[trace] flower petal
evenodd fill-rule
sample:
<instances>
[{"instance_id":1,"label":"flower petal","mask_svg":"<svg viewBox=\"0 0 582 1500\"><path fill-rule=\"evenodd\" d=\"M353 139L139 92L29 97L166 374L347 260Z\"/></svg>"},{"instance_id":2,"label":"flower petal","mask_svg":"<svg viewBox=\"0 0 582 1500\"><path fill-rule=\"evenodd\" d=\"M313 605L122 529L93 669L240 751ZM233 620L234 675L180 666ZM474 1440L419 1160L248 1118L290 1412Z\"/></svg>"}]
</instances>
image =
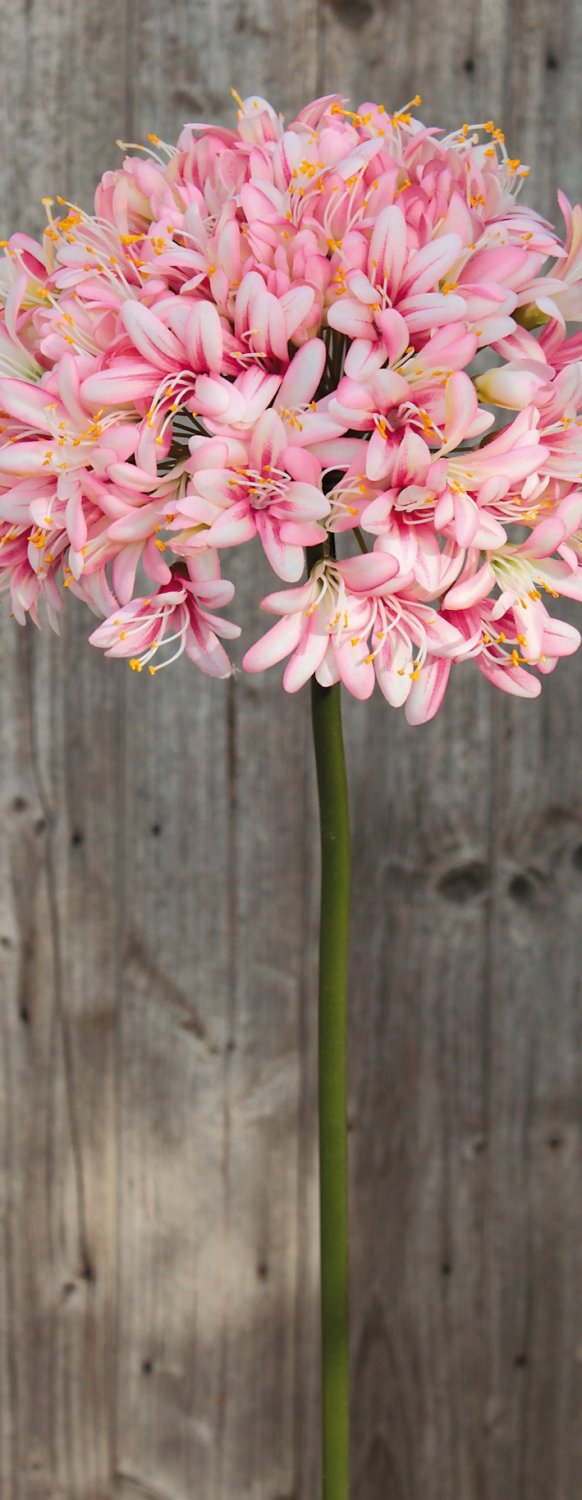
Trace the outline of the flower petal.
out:
<instances>
[{"instance_id":1,"label":"flower petal","mask_svg":"<svg viewBox=\"0 0 582 1500\"><path fill-rule=\"evenodd\" d=\"M134 300L128 300L122 304L120 311L121 319L136 349L153 365L161 371L169 372L180 368L183 362L183 355L180 343L176 337L150 309Z\"/></svg>"},{"instance_id":2,"label":"flower petal","mask_svg":"<svg viewBox=\"0 0 582 1500\"><path fill-rule=\"evenodd\" d=\"M441 705L446 689L451 667L451 659L441 658L427 661L420 671L418 679L412 683L412 687L405 706L405 716L410 726L429 722L436 714Z\"/></svg>"}]
</instances>

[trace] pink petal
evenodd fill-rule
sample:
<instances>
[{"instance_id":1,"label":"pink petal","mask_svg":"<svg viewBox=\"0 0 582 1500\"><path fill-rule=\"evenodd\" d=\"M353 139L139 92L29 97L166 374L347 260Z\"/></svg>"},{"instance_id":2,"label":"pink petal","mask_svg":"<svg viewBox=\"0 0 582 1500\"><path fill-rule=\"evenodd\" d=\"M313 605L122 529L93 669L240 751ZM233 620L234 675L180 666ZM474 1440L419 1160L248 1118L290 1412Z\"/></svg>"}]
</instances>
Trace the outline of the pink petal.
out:
<instances>
[{"instance_id":1,"label":"pink petal","mask_svg":"<svg viewBox=\"0 0 582 1500\"><path fill-rule=\"evenodd\" d=\"M255 516L256 528L266 556L277 576L288 582L295 582L301 577L305 563L304 553L302 547L284 542L281 533L280 523L271 519L266 512L256 511Z\"/></svg>"},{"instance_id":2,"label":"pink petal","mask_svg":"<svg viewBox=\"0 0 582 1500\"><path fill-rule=\"evenodd\" d=\"M314 485L298 481L292 481L286 486L285 497L279 509L291 515L298 520L305 518L312 520L326 517L330 511L330 503L323 491Z\"/></svg>"},{"instance_id":3,"label":"pink petal","mask_svg":"<svg viewBox=\"0 0 582 1500\"><path fill-rule=\"evenodd\" d=\"M128 603L132 596L138 564L141 556L143 543L140 541L133 544L124 546L114 559L112 566L112 581L114 590L121 604Z\"/></svg>"},{"instance_id":4,"label":"pink petal","mask_svg":"<svg viewBox=\"0 0 582 1500\"><path fill-rule=\"evenodd\" d=\"M407 231L405 218L400 208L396 205L390 205L379 214L375 224L370 244L369 262L370 272L379 286L385 281L392 296L397 292L406 260L407 250Z\"/></svg>"},{"instance_id":5,"label":"pink petal","mask_svg":"<svg viewBox=\"0 0 582 1500\"><path fill-rule=\"evenodd\" d=\"M154 395L160 381L159 368L141 361L124 358L120 358L110 367L88 376L81 384L81 397L90 409L95 409L103 405L109 406L128 405L140 400L147 399Z\"/></svg>"},{"instance_id":6,"label":"pink petal","mask_svg":"<svg viewBox=\"0 0 582 1500\"><path fill-rule=\"evenodd\" d=\"M26 381L17 379L0 378L0 410L20 421L34 427L42 432L51 433L51 426L46 414L47 408L55 405L54 396L44 389L30 384Z\"/></svg>"},{"instance_id":7,"label":"pink petal","mask_svg":"<svg viewBox=\"0 0 582 1500\"><path fill-rule=\"evenodd\" d=\"M315 290L310 286L305 285L301 287L293 287L287 292L283 294L279 300L279 305L283 314L287 340L291 339L296 331L308 316L313 306L315 298ZM287 350L282 357L286 358Z\"/></svg>"},{"instance_id":8,"label":"pink petal","mask_svg":"<svg viewBox=\"0 0 582 1500\"><path fill-rule=\"evenodd\" d=\"M253 431L249 448L250 465L261 473L276 467L286 441L285 429L280 416L274 409L268 409L259 419Z\"/></svg>"},{"instance_id":9,"label":"pink petal","mask_svg":"<svg viewBox=\"0 0 582 1500\"><path fill-rule=\"evenodd\" d=\"M172 576L171 570L155 544L155 539L153 535L146 542L142 556L142 560L144 571L148 577L158 584L170 583Z\"/></svg>"},{"instance_id":10,"label":"pink petal","mask_svg":"<svg viewBox=\"0 0 582 1500\"><path fill-rule=\"evenodd\" d=\"M378 401L380 409L385 412L407 400L410 394L410 387L407 381L395 371L388 369L381 369L374 378L373 383L374 394Z\"/></svg>"},{"instance_id":11,"label":"pink petal","mask_svg":"<svg viewBox=\"0 0 582 1500\"><path fill-rule=\"evenodd\" d=\"M393 451L393 446L389 444L379 429L376 427L366 447L366 476L374 482L385 478L390 471Z\"/></svg>"},{"instance_id":12,"label":"pink petal","mask_svg":"<svg viewBox=\"0 0 582 1500\"><path fill-rule=\"evenodd\" d=\"M333 328L348 335L351 339L369 339L373 334L374 329L373 316L363 305L354 298L342 297L328 309L328 324Z\"/></svg>"},{"instance_id":13,"label":"pink petal","mask_svg":"<svg viewBox=\"0 0 582 1500\"><path fill-rule=\"evenodd\" d=\"M120 314L125 327L134 345L147 360L161 371L168 372L181 368L183 361L183 354L179 341L152 311L136 301L128 300L121 305Z\"/></svg>"},{"instance_id":14,"label":"pink petal","mask_svg":"<svg viewBox=\"0 0 582 1500\"><path fill-rule=\"evenodd\" d=\"M534 527L523 548L524 552L530 557L537 559L547 558L565 541L566 529L559 515L554 515L541 522Z\"/></svg>"},{"instance_id":15,"label":"pink petal","mask_svg":"<svg viewBox=\"0 0 582 1500\"><path fill-rule=\"evenodd\" d=\"M446 689L451 667L450 659L442 658L426 662L420 670L418 679L412 683L412 687L405 706L405 716L409 724L414 725L429 722L436 714L442 702Z\"/></svg>"},{"instance_id":16,"label":"pink petal","mask_svg":"<svg viewBox=\"0 0 582 1500\"><path fill-rule=\"evenodd\" d=\"M332 686L339 681L339 672L335 653L331 647L331 642L326 654L317 669L314 675L319 684L324 687Z\"/></svg>"},{"instance_id":17,"label":"pink petal","mask_svg":"<svg viewBox=\"0 0 582 1500\"><path fill-rule=\"evenodd\" d=\"M229 603L234 595L234 585L221 578L219 557L217 551L211 547L207 547L196 555L189 557L187 563L190 580L196 585L196 596L208 600L214 605Z\"/></svg>"},{"instance_id":18,"label":"pink petal","mask_svg":"<svg viewBox=\"0 0 582 1500\"><path fill-rule=\"evenodd\" d=\"M197 371L213 371L218 373L221 369L223 354L223 338L219 315L215 305L207 301L196 302L187 317L184 333L185 346L193 369Z\"/></svg>"},{"instance_id":19,"label":"pink petal","mask_svg":"<svg viewBox=\"0 0 582 1500\"><path fill-rule=\"evenodd\" d=\"M324 528L308 521L296 522L282 519L280 523L280 538L286 544L298 545L302 548L319 545L326 539L326 532Z\"/></svg>"},{"instance_id":20,"label":"pink petal","mask_svg":"<svg viewBox=\"0 0 582 1500\"><path fill-rule=\"evenodd\" d=\"M378 302L378 289L363 271L354 271L348 277L348 284L350 295L359 301L371 307Z\"/></svg>"},{"instance_id":21,"label":"pink petal","mask_svg":"<svg viewBox=\"0 0 582 1500\"><path fill-rule=\"evenodd\" d=\"M253 298L250 311L253 328L253 347L266 354L286 361L288 354L285 316L277 298L270 293L263 291Z\"/></svg>"},{"instance_id":22,"label":"pink petal","mask_svg":"<svg viewBox=\"0 0 582 1500\"><path fill-rule=\"evenodd\" d=\"M246 501L240 501L224 510L213 523L210 529L209 538L212 545L218 547L229 547L243 544L253 539L257 531L255 516Z\"/></svg>"},{"instance_id":23,"label":"pink petal","mask_svg":"<svg viewBox=\"0 0 582 1500\"><path fill-rule=\"evenodd\" d=\"M512 278L528 263L528 252L518 246L506 245L477 251L466 263L459 275L459 282L483 283L492 282L498 284L502 282L511 282Z\"/></svg>"},{"instance_id":24,"label":"pink petal","mask_svg":"<svg viewBox=\"0 0 582 1500\"><path fill-rule=\"evenodd\" d=\"M549 657L559 657L569 655L576 651L580 646L582 637L577 629L565 621L546 616L543 634L543 650Z\"/></svg>"},{"instance_id":25,"label":"pink petal","mask_svg":"<svg viewBox=\"0 0 582 1500\"><path fill-rule=\"evenodd\" d=\"M456 371L448 378L445 388L445 415L443 452L456 447L467 435L478 408L477 397L473 383L463 371Z\"/></svg>"},{"instance_id":26,"label":"pink petal","mask_svg":"<svg viewBox=\"0 0 582 1500\"><path fill-rule=\"evenodd\" d=\"M371 594L382 591L383 586L396 576L399 570L397 560L388 554L373 552L366 555L354 556L338 563L337 567L349 589L355 592Z\"/></svg>"},{"instance_id":27,"label":"pink petal","mask_svg":"<svg viewBox=\"0 0 582 1500\"><path fill-rule=\"evenodd\" d=\"M466 492L453 492L454 535L457 541L461 547L469 547L475 535L479 522L479 510L474 500Z\"/></svg>"},{"instance_id":28,"label":"pink petal","mask_svg":"<svg viewBox=\"0 0 582 1500\"><path fill-rule=\"evenodd\" d=\"M445 234L430 242L411 256L402 283L402 292L411 292L416 296L430 291L441 280L454 264L463 248L459 234Z\"/></svg>"},{"instance_id":29,"label":"pink petal","mask_svg":"<svg viewBox=\"0 0 582 1500\"><path fill-rule=\"evenodd\" d=\"M232 674L232 666L226 653L213 631L206 626L204 622L200 621L195 632L189 632L186 640L185 653L206 675L223 680Z\"/></svg>"},{"instance_id":30,"label":"pink petal","mask_svg":"<svg viewBox=\"0 0 582 1500\"><path fill-rule=\"evenodd\" d=\"M410 428L405 428L404 434L395 454L392 476L392 484L397 488L424 481L431 458L430 450L420 435Z\"/></svg>"},{"instance_id":31,"label":"pink petal","mask_svg":"<svg viewBox=\"0 0 582 1500\"><path fill-rule=\"evenodd\" d=\"M80 362L73 354L66 354L60 357L57 371L59 391L64 404L73 419L85 425L87 421L87 410L82 404L80 398Z\"/></svg>"},{"instance_id":32,"label":"pink petal","mask_svg":"<svg viewBox=\"0 0 582 1500\"><path fill-rule=\"evenodd\" d=\"M261 609L271 613L287 614L301 612L307 610L314 601L314 590L312 581L309 579L298 587L275 591L264 597L261 603Z\"/></svg>"},{"instance_id":33,"label":"pink petal","mask_svg":"<svg viewBox=\"0 0 582 1500\"><path fill-rule=\"evenodd\" d=\"M419 584L430 594L436 593L441 588L441 577L443 566L443 555L439 546L438 539L428 527L416 527L415 531L417 536L418 550L415 565L415 576Z\"/></svg>"},{"instance_id":34,"label":"pink petal","mask_svg":"<svg viewBox=\"0 0 582 1500\"><path fill-rule=\"evenodd\" d=\"M112 522L108 529L108 535L116 542L131 542L141 540L153 533L155 525L160 513L158 502L152 504L138 505L133 506L126 515Z\"/></svg>"},{"instance_id":35,"label":"pink petal","mask_svg":"<svg viewBox=\"0 0 582 1500\"><path fill-rule=\"evenodd\" d=\"M356 339L349 346L344 363L344 374L352 380L365 382L379 370L385 362L386 356L386 349L381 342L368 339Z\"/></svg>"},{"instance_id":36,"label":"pink petal","mask_svg":"<svg viewBox=\"0 0 582 1500\"><path fill-rule=\"evenodd\" d=\"M159 480L137 465L125 462L115 462L108 465L107 475L115 484L132 491L142 492L152 488Z\"/></svg>"},{"instance_id":37,"label":"pink petal","mask_svg":"<svg viewBox=\"0 0 582 1500\"><path fill-rule=\"evenodd\" d=\"M387 552L398 562L399 570L404 573L414 572L417 559L418 547L416 532L418 528L399 523L392 517L387 522L383 531L375 544L375 551Z\"/></svg>"},{"instance_id":38,"label":"pink petal","mask_svg":"<svg viewBox=\"0 0 582 1500\"><path fill-rule=\"evenodd\" d=\"M404 317L394 309L388 309L378 315L376 321L391 363L397 362L405 352L409 344L409 329Z\"/></svg>"},{"instance_id":39,"label":"pink petal","mask_svg":"<svg viewBox=\"0 0 582 1500\"><path fill-rule=\"evenodd\" d=\"M283 678L283 687L287 692L292 693L298 691L314 673L322 662L328 648L329 636L324 630L318 630L312 618L304 630L296 650L286 668Z\"/></svg>"},{"instance_id":40,"label":"pink petal","mask_svg":"<svg viewBox=\"0 0 582 1500\"><path fill-rule=\"evenodd\" d=\"M290 363L277 396L277 408L293 409L310 401L316 392L326 362L326 347L322 339L315 338L310 340L295 353Z\"/></svg>"},{"instance_id":41,"label":"pink petal","mask_svg":"<svg viewBox=\"0 0 582 1500\"><path fill-rule=\"evenodd\" d=\"M483 550L494 550L505 544L507 537L504 529L500 522L494 517L481 510L479 514L478 525L473 537L473 545Z\"/></svg>"},{"instance_id":42,"label":"pink petal","mask_svg":"<svg viewBox=\"0 0 582 1500\"><path fill-rule=\"evenodd\" d=\"M478 666L485 677L495 686L511 695L528 698L534 698L540 695L541 689L541 684L538 678L520 666L510 667L501 665L497 666L493 665L487 657L481 655L478 659Z\"/></svg>"},{"instance_id":43,"label":"pink petal","mask_svg":"<svg viewBox=\"0 0 582 1500\"><path fill-rule=\"evenodd\" d=\"M223 378L204 374L200 374L196 380L195 391L195 400L197 411L216 420L223 417L227 420L239 420L244 415L245 404L240 394L233 385Z\"/></svg>"},{"instance_id":44,"label":"pink petal","mask_svg":"<svg viewBox=\"0 0 582 1500\"><path fill-rule=\"evenodd\" d=\"M452 610L469 608L483 599L490 593L495 584L495 576L489 562L485 562L477 571L462 579L448 591L443 601L446 608Z\"/></svg>"},{"instance_id":45,"label":"pink petal","mask_svg":"<svg viewBox=\"0 0 582 1500\"><path fill-rule=\"evenodd\" d=\"M0 473L6 475L31 475L35 473L42 474L45 459L50 452L50 448L46 441L24 441L0 446Z\"/></svg>"},{"instance_id":46,"label":"pink petal","mask_svg":"<svg viewBox=\"0 0 582 1500\"><path fill-rule=\"evenodd\" d=\"M246 652L242 662L243 670L252 673L263 671L275 664L291 653L297 647L305 623L302 614L297 612L278 621Z\"/></svg>"},{"instance_id":47,"label":"pink petal","mask_svg":"<svg viewBox=\"0 0 582 1500\"><path fill-rule=\"evenodd\" d=\"M373 663L366 660L368 653L368 643L363 638L355 647L349 638L341 641L339 645L335 646L334 651L340 678L347 690L357 699L363 701L369 698L373 693L375 684L375 673Z\"/></svg>"},{"instance_id":48,"label":"pink petal","mask_svg":"<svg viewBox=\"0 0 582 1500\"><path fill-rule=\"evenodd\" d=\"M430 332L434 328L458 321L464 317L466 312L464 299L453 293L447 295L442 293L435 292L418 295L407 295L398 308L407 323L410 336Z\"/></svg>"},{"instance_id":49,"label":"pink petal","mask_svg":"<svg viewBox=\"0 0 582 1500\"><path fill-rule=\"evenodd\" d=\"M480 397L484 401L503 408L521 410L535 400L538 394L551 379L553 372L549 366L526 361L516 361L511 364L488 370L476 378L475 384Z\"/></svg>"},{"instance_id":50,"label":"pink petal","mask_svg":"<svg viewBox=\"0 0 582 1500\"><path fill-rule=\"evenodd\" d=\"M400 707L405 703L410 693L412 685L410 676L411 664L410 651L404 642L397 639L394 645L390 644L387 650L381 651L375 659L375 669L377 681L383 695L391 706Z\"/></svg>"}]
</instances>

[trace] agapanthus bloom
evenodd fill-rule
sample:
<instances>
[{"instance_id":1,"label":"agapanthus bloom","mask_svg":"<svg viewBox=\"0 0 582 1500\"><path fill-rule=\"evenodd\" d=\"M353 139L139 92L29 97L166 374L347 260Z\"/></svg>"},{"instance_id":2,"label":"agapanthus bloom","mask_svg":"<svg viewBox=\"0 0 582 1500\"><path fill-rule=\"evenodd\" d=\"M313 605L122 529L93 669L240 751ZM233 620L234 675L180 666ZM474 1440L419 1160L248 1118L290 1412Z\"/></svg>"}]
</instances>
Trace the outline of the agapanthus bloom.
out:
<instances>
[{"instance_id":1,"label":"agapanthus bloom","mask_svg":"<svg viewBox=\"0 0 582 1500\"><path fill-rule=\"evenodd\" d=\"M254 673L289 657L282 683L292 693L314 674L323 686L339 681L362 700L376 687L415 724L434 716L452 668L473 658L490 682L512 694L536 696L543 675L581 643L579 633L547 607L560 597L582 599L582 334L567 325L582 323L582 209L560 195L565 237L520 200L527 169L508 155L502 132L489 120L444 134L416 118L418 99L395 113L370 102L353 111L335 94L309 105L288 125L263 98L238 99L237 126L185 125L175 147L151 136L146 147L126 146L122 166L103 175L92 216L61 200L45 200L49 222L40 243L16 232L0 257L0 578L17 620L40 620L41 603L55 626L67 587L102 618L90 641L151 675L183 653L209 675L227 676L233 668L222 641L240 632L221 612L235 594L221 570L233 546L260 545L283 587L262 601L279 619L243 656L243 668Z\"/></svg>"}]
</instances>

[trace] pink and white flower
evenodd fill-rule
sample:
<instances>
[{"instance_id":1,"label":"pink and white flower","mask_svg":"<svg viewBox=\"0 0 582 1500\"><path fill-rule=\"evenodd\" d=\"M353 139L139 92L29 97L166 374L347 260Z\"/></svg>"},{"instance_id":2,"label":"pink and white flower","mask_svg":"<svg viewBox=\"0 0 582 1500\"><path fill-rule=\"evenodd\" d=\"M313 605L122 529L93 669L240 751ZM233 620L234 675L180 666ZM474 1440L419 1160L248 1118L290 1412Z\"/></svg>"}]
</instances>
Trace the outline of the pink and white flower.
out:
<instances>
[{"instance_id":1,"label":"pink and white flower","mask_svg":"<svg viewBox=\"0 0 582 1500\"><path fill-rule=\"evenodd\" d=\"M261 607L282 617L246 654L243 665L248 672L259 672L290 655L282 683L287 692L297 691L313 674L324 687L340 680L356 698L365 699L372 694L376 680L387 700L396 707L406 702L409 722L424 722L436 713L446 686L451 658L464 647L461 633L432 607L398 590L398 563L386 553L375 553L341 562L324 559L313 567L306 585L267 596Z\"/></svg>"},{"instance_id":2,"label":"pink and white flower","mask_svg":"<svg viewBox=\"0 0 582 1500\"><path fill-rule=\"evenodd\" d=\"M208 676L223 678L231 675L232 665L218 637L236 639L241 627L216 615L215 610L231 602L234 595L234 585L217 575L216 558L205 559L205 566L192 569L196 576L176 575L152 596L135 598L100 624L90 637L90 643L105 650L107 656L129 658L131 668L139 672L145 667L152 676L184 654ZM158 657L157 652L172 646L172 652Z\"/></svg>"},{"instance_id":3,"label":"pink and white flower","mask_svg":"<svg viewBox=\"0 0 582 1500\"><path fill-rule=\"evenodd\" d=\"M48 618L55 628L67 589L101 617L93 642L153 673L183 652L213 676L232 670L221 640L239 634L217 611L232 598L233 586L220 578L220 552L258 538L276 576L299 587L267 596L263 606L280 620L243 658L249 672L289 656L283 683L292 692L314 673L322 684L340 681L359 699L375 686L415 724L433 716L442 698L452 663L471 659L503 690L533 696L543 675L579 644L577 631L550 616L546 601L562 595L582 599L582 331L566 331L566 322L582 323L582 208L560 197L566 238L520 200L527 169L508 155L502 132L490 121L442 135L416 118L417 99L394 113L370 101L353 111L339 94L314 101L288 123L260 95L239 100L235 126L186 125L174 146L152 135L144 149L125 145L121 167L103 174L92 214L62 200L46 200L48 222L42 242L14 233L0 256L0 588L9 591L16 620ZM476 354L491 349L485 373L476 374Z\"/></svg>"}]
</instances>

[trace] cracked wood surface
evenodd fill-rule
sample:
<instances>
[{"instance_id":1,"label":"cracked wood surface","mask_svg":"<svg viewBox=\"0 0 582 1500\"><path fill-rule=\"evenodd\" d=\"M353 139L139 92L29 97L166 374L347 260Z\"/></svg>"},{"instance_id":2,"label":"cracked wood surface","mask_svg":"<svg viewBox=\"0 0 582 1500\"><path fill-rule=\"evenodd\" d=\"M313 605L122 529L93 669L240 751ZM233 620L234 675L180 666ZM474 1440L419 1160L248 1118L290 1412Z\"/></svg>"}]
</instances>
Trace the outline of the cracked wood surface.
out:
<instances>
[{"instance_id":1,"label":"cracked wood surface","mask_svg":"<svg viewBox=\"0 0 582 1500\"><path fill-rule=\"evenodd\" d=\"M184 665L150 685L90 651L87 618L72 599L61 641L18 630L3 614L0 894L0 1500L317 1500L317 1212L314 1132L316 825L306 694L284 701L276 678L211 684ZM581 658L558 669L537 705L501 701L470 669L462 670L435 725L412 731L381 703L346 706L355 844L351 1053L353 1496L366 1500L579 1500L582 1471L582 1222L580 1114L580 934L582 909ZM274 0L58 1L0 3L0 230L41 227L40 197L56 191L89 205L97 173L117 160L114 137L174 134L182 118L229 118L229 85L266 92L286 111L331 88L400 105L420 89L426 118L448 124L494 116L533 171L528 191L539 208L554 213L553 184L580 194L582 9L565 3L423 0ZM249 550L235 564L240 617L252 635L266 572Z\"/></svg>"}]
</instances>

